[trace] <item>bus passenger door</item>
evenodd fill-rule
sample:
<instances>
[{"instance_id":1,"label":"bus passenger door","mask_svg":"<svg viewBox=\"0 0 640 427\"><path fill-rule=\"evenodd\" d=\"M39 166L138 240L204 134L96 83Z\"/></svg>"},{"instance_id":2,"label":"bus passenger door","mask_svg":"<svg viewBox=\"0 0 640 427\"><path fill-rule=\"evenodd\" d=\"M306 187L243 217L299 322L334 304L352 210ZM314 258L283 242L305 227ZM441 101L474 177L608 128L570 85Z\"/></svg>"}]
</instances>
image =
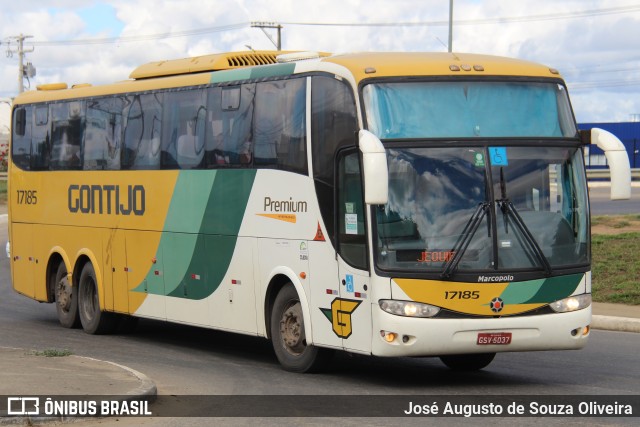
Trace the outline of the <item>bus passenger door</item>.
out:
<instances>
[{"instance_id":1,"label":"bus passenger door","mask_svg":"<svg viewBox=\"0 0 640 427\"><path fill-rule=\"evenodd\" d=\"M370 275L368 271L367 238L366 232L365 209L359 153L353 150L339 157L337 172L338 176L337 185L337 242L339 255L338 264L338 278L340 289L339 305L334 300L333 315L334 328L339 329L344 349L367 353L371 352L371 328Z\"/></svg>"}]
</instances>

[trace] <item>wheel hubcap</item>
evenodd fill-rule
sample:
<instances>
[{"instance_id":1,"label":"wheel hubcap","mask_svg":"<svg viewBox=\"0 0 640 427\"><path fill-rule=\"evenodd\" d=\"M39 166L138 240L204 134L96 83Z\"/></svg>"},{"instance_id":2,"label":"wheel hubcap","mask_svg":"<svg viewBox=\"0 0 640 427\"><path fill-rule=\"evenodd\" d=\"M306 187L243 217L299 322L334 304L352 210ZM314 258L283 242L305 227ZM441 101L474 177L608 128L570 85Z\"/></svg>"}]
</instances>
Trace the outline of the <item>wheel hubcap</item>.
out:
<instances>
[{"instance_id":1,"label":"wheel hubcap","mask_svg":"<svg viewBox=\"0 0 640 427\"><path fill-rule=\"evenodd\" d=\"M280 329L282 340L287 351L293 355L297 355L301 354L306 346L303 324L302 310L299 302L295 302L284 311L280 323Z\"/></svg>"},{"instance_id":2,"label":"wheel hubcap","mask_svg":"<svg viewBox=\"0 0 640 427\"><path fill-rule=\"evenodd\" d=\"M62 279L61 279L57 285L56 290L57 298L57 302L61 309L65 311L68 311L71 305L72 293L72 289L70 285L66 276Z\"/></svg>"}]
</instances>

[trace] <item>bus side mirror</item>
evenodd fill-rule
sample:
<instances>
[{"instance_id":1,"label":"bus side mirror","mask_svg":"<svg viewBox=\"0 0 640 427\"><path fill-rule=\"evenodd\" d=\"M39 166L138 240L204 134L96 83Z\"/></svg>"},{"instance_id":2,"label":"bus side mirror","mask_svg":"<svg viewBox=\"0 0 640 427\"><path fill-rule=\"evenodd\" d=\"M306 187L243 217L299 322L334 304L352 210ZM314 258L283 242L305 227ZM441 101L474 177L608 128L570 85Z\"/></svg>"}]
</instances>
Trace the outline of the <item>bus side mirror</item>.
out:
<instances>
[{"instance_id":1,"label":"bus side mirror","mask_svg":"<svg viewBox=\"0 0 640 427\"><path fill-rule=\"evenodd\" d=\"M625 200L630 199L631 193L631 173L629 160L626 149L622 143L616 136L609 132L598 128L593 128L591 131L591 142L604 151L610 170L611 189L610 200Z\"/></svg>"},{"instance_id":2,"label":"bus side mirror","mask_svg":"<svg viewBox=\"0 0 640 427\"><path fill-rule=\"evenodd\" d=\"M380 139L370 132L366 130L359 130L359 146L363 158L364 198L366 204L380 205L386 204L388 200L388 169L386 155L386 151Z\"/></svg>"}]
</instances>

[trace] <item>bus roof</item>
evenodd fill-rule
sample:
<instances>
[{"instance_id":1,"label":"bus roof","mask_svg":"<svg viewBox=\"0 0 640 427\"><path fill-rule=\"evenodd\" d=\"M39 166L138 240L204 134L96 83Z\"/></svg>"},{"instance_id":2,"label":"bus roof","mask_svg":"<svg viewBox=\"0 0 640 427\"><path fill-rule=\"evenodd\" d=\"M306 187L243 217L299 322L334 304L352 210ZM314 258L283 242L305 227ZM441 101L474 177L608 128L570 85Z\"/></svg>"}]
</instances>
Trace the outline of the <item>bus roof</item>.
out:
<instances>
[{"instance_id":1,"label":"bus roof","mask_svg":"<svg viewBox=\"0 0 640 427\"><path fill-rule=\"evenodd\" d=\"M370 77L415 76L438 76L481 75L537 77L559 77L558 71L543 65L527 61L503 57L486 55L455 53L429 53L413 52L401 53L391 52L385 53L372 52L337 55L322 59L324 61L333 62L349 69L353 74L357 81Z\"/></svg>"},{"instance_id":2,"label":"bus roof","mask_svg":"<svg viewBox=\"0 0 640 427\"><path fill-rule=\"evenodd\" d=\"M277 67L285 64L278 64L278 56L284 54L290 65L296 61L289 62L297 53L301 59L309 59L308 52L290 51L246 51L215 54L189 58L151 62L140 66L134 69L127 80L108 85L93 86L89 84L74 85L69 90L66 83L55 83L39 85L37 91L29 91L20 95L14 100L14 104L98 96L103 95L194 85L207 84L215 81L240 80L239 76L264 76L270 74L258 72L267 67ZM314 61L332 63L346 68L354 77L356 82L372 77L423 76L482 76L559 77L559 73L555 70L543 65L516 59L485 55L453 53L389 52L367 52L332 55L322 52L316 54ZM313 71L313 62L305 62L304 71ZM238 74L233 72L241 69L254 70L248 73ZM286 67L290 74L297 72L294 66ZM211 77L220 73L220 80Z\"/></svg>"}]
</instances>

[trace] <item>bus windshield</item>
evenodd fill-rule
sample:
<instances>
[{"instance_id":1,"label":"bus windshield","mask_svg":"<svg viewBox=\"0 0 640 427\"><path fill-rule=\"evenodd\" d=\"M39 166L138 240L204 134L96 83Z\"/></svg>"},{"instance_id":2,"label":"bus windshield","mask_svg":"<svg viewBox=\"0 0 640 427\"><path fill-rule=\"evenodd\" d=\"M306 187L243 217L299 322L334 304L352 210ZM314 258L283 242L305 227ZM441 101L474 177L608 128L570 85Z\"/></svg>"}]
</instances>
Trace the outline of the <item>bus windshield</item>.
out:
<instances>
[{"instance_id":1,"label":"bus windshield","mask_svg":"<svg viewBox=\"0 0 640 427\"><path fill-rule=\"evenodd\" d=\"M548 274L554 269L587 264L589 256L588 221L588 200L583 171L583 161L580 149L576 147L534 147L511 146L491 147L456 146L447 147L394 148L387 151L389 170L389 196L387 205L376 206L376 261L380 270L437 273L446 277L456 272L543 270Z\"/></svg>"},{"instance_id":2,"label":"bus windshield","mask_svg":"<svg viewBox=\"0 0 640 427\"><path fill-rule=\"evenodd\" d=\"M374 83L366 85L363 90L364 103L369 130L381 139L430 138L456 137L461 138L486 137L575 137L577 133L565 87L554 82L510 82L450 81L426 82L413 81L409 82Z\"/></svg>"}]
</instances>

